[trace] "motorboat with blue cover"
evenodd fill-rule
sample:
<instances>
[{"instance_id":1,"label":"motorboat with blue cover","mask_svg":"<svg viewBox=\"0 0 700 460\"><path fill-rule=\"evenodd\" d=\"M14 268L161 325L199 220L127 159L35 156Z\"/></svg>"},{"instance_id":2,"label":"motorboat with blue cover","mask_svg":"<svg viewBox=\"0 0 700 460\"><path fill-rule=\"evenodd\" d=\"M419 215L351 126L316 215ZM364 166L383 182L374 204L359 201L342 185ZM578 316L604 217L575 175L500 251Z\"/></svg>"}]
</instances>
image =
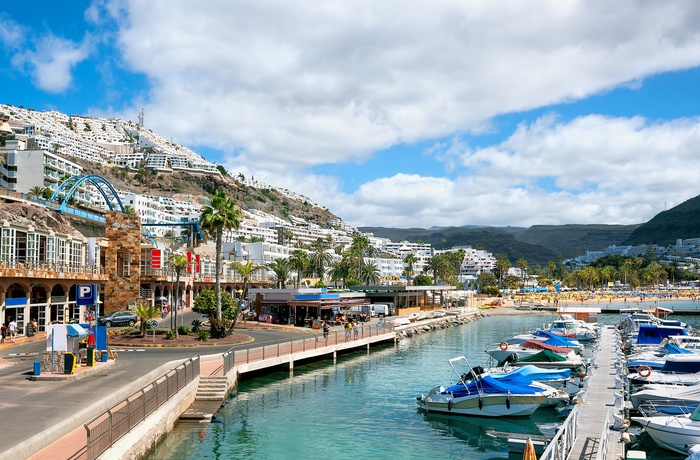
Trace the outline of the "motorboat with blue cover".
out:
<instances>
[{"instance_id":1,"label":"motorboat with blue cover","mask_svg":"<svg viewBox=\"0 0 700 460\"><path fill-rule=\"evenodd\" d=\"M463 415L490 417L517 416L530 416L555 390L549 386L535 382L523 383L512 382L485 375L466 381L456 369L454 363L464 361L470 370L471 368L468 361L463 355L449 360L449 364L459 379L458 383L447 388L440 386L431 389L428 393L417 398L417 404L423 409L429 412Z\"/></svg>"}]
</instances>

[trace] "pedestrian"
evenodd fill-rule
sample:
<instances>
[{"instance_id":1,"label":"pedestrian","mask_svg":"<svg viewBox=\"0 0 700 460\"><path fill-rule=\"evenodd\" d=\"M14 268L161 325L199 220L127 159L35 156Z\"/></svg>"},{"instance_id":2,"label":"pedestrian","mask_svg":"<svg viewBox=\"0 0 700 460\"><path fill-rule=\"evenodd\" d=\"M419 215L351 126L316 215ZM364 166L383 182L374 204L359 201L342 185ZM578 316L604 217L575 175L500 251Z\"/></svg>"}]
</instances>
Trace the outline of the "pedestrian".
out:
<instances>
[{"instance_id":1,"label":"pedestrian","mask_svg":"<svg viewBox=\"0 0 700 460\"><path fill-rule=\"evenodd\" d=\"M354 339L357 340L358 338L359 332L359 328L357 320L353 325Z\"/></svg>"},{"instance_id":2,"label":"pedestrian","mask_svg":"<svg viewBox=\"0 0 700 460\"><path fill-rule=\"evenodd\" d=\"M8 326L10 335L11 342L15 342L15 340L17 329L17 324L14 319L15 318L12 318Z\"/></svg>"},{"instance_id":3,"label":"pedestrian","mask_svg":"<svg viewBox=\"0 0 700 460\"><path fill-rule=\"evenodd\" d=\"M351 335L351 330L352 332L353 325L352 321L348 321L345 326L345 331L346 341L350 339Z\"/></svg>"},{"instance_id":4,"label":"pedestrian","mask_svg":"<svg viewBox=\"0 0 700 460\"><path fill-rule=\"evenodd\" d=\"M328 321L324 321L323 328L323 336L327 341L329 335L330 327Z\"/></svg>"},{"instance_id":5,"label":"pedestrian","mask_svg":"<svg viewBox=\"0 0 700 460\"><path fill-rule=\"evenodd\" d=\"M0 343L4 343L8 332L8 328L6 324L2 324L1 328L1 338Z\"/></svg>"}]
</instances>

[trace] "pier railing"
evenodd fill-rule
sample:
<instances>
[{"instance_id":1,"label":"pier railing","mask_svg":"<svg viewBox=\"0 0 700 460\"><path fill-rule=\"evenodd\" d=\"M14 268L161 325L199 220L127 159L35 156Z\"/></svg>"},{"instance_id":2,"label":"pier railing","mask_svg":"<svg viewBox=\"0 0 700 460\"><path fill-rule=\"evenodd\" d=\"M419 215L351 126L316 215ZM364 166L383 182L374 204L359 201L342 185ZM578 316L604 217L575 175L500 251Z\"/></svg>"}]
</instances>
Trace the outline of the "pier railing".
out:
<instances>
[{"instance_id":1,"label":"pier railing","mask_svg":"<svg viewBox=\"0 0 700 460\"><path fill-rule=\"evenodd\" d=\"M394 332L394 326L392 322L386 322L381 325L362 325L358 328L357 335L351 330L348 336L347 331L330 331L327 337L316 335L301 339L280 340L243 348L235 347L223 353L224 371L224 376L236 365L245 364L288 355L340 344L391 333Z\"/></svg>"},{"instance_id":2,"label":"pier railing","mask_svg":"<svg viewBox=\"0 0 700 460\"><path fill-rule=\"evenodd\" d=\"M539 460L566 460L576 440L578 425L578 405L571 412L564 423L541 456L540 455Z\"/></svg>"},{"instance_id":3,"label":"pier railing","mask_svg":"<svg viewBox=\"0 0 700 460\"><path fill-rule=\"evenodd\" d=\"M145 387L113 406L103 413L84 424L87 434L87 460L92 460L98 457L118 440L200 374L200 367L199 356L187 360Z\"/></svg>"},{"instance_id":4,"label":"pier railing","mask_svg":"<svg viewBox=\"0 0 700 460\"><path fill-rule=\"evenodd\" d=\"M609 429L610 409L608 409L604 421L603 426L599 440L598 449L595 460L606 460L607 455L608 433Z\"/></svg>"}]
</instances>

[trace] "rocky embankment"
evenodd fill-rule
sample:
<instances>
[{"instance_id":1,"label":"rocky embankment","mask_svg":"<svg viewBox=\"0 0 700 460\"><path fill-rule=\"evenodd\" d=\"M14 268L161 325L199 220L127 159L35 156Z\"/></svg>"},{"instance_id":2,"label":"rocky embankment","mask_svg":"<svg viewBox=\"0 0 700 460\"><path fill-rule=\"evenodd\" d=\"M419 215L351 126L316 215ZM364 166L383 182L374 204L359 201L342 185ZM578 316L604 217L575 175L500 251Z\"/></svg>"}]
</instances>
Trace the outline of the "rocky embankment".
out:
<instances>
[{"instance_id":1,"label":"rocky embankment","mask_svg":"<svg viewBox=\"0 0 700 460\"><path fill-rule=\"evenodd\" d=\"M438 318L430 318L408 325L396 326L397 339L404 338L437 330L445 329L451 327L466 324L487 316L489 315L483 311L472 311L456 315L451 314Z\"/></svg>"}]
</instances>

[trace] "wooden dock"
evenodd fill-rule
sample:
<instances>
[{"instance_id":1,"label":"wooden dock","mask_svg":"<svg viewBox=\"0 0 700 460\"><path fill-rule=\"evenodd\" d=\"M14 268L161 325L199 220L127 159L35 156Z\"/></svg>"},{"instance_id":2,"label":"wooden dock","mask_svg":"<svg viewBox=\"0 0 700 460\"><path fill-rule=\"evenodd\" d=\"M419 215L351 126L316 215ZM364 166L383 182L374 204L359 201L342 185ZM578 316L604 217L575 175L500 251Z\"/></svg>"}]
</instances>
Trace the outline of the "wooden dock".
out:
<instances>
[{"instance_id":1,"label":"wooden dock","mask_svg":"<svg viewBox=\"0 0 700 460\"><path fill-rule=\"evenodd\" d=\"M615 460L624 459L624 443L620 441L622 432L606 428L615 426L615 414L619 418L624 406L623 388L616 388L615 378L618 374L616 366L620 366L620 360L618 356L618 338L615 328L607 327L602 329L593 363L590 369L589 389L584 396L584 402L576 406L579 411L577 433L568 460L589 460L598 459Z\"/></svg>"}]
</instances>

